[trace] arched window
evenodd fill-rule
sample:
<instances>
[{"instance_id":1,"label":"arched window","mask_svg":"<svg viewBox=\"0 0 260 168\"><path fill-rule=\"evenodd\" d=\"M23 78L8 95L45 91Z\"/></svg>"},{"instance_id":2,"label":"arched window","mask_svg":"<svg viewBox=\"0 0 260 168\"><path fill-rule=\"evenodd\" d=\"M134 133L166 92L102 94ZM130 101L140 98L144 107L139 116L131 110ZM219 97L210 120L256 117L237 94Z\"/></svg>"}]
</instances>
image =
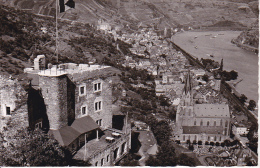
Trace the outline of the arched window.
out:
<instances>
[{"instance_id":1,"label":"arched window","mask_svg":"<svg viewBox=\"0 0 260 168\"><path fill-rule=\"evenodd\" d=\"M207 121L207 126L209 126L209 121Z\"/></svg>"},{"instance_id":2,"label":"arched window","mask_svg":"<svg viewBox=\"0 0 260 168\"><path fill-rule=\"evenodd\" d=\"M185 135L183 135L183 141L185 141Z\"/></svg>"},{"instance_id":3,"label":"arched window","mask_svg":"<svg viewBox=\"0 0 260 168\"><path fill-rule=\"evenodd\" d=\"M216 135L214 138L214 141L216 141Z\"/></svg>"},{"instance_id":4,"label":"arched window","mask_svg":"<svg viewBox=\"0 0 260 168\"><path fill-rule=\"evenodd\" d=\"M95 164L95 166L98 166L98 160Z\"/></svg>"},{"instance_id":5,"label":"arched window","mask_svg":"<svg viewBox=\"0 0 260 168\"><path fill-rule=\"evenodd\" d=\"M107 155L107 162L109 162L109 155Z\"/></svg>"},{"instance_id":6,"label":"arched window","mask_svg":"<svg viewBox=\"0 0 260 168\"><path fill-rule=\"evenodd\" d=\"M203 121L201 119L200 126L203 126Z\"/></svg>"},{"instance_id":7,"label":"arched window","mask_svg":"<svg viewBox=\"0 0 260 168\"><path fill-rule=\"evenodd\" d=\"M228 121L225 122L225 127L229 126L228 125Z\"/></svg>"},{"instance_id":8,"label":"arched window","mask_svg":"<svg viewBox=\"0 0 260 168\"><path fill-rule=\"evenodd\" d=\"M194 124L196 127L196 121L195 119Z\"/></svg>"},{"instance_id":9,"label":"arched window","mask_svg":"<svg viewBox=\"0 0 260 168\"><path fill-rule=\"evenodd\" d=\"M214 121L214 126L216 126L216 121Z\"/></svg>"},{"instance_id":10,"label":"arched window","mask_svg":"<svg viewBox=\"0 0 260 168\"><path fill-rule=\"evenodd\" d=\"M220 126L222 126L223 123L221 122L223 122L221 118L220 122Z\"/></svg>"},{"instance_id":11,"label":"arched window","mask_svg":"<svg viewBox=\"0 0 260 168\"><path fill-rule=\"evenodd\" d=\"M101 165L102 167L104 163L104 159L102 157L101 161Z\"/></svg>"}]
</instances>

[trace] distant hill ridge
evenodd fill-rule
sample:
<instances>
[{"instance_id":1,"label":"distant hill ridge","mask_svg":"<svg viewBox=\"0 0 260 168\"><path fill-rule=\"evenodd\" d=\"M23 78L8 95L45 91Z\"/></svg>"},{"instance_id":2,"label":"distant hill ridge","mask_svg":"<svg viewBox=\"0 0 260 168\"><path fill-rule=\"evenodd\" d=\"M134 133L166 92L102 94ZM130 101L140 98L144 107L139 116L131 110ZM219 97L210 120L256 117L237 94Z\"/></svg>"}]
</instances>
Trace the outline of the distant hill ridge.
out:
<instances>
[{"instance_id":1,"label":"distant hill ridge","mask_svg":"<svg viewBox=\"0 0 260 168\"><path fill-rule=\"evenodd\" d=\"M220 21L231 20L239 25L249 26L256 21L257 16L254 15L254 11L250 8L246 12L240 11L239 6L247 5L253 2L252 0L228 0L224 1L216 0L192 0L194 1L186 0L178 1L180 0L74 0L76 4L76 8L61 14L58 16L60 17L72 20L77 20L86 22L96 24L99 19L102 19L110 23L125 25L130 23L136 26L141 23L144 25L154 25L163 30L166 27L170 28L188 26L198 28L201 26L210 26ZM33 13L54 16L55 14L56 0L1 0L0 3L6 5L33 12Z\"/></svg>"}]
</instances>

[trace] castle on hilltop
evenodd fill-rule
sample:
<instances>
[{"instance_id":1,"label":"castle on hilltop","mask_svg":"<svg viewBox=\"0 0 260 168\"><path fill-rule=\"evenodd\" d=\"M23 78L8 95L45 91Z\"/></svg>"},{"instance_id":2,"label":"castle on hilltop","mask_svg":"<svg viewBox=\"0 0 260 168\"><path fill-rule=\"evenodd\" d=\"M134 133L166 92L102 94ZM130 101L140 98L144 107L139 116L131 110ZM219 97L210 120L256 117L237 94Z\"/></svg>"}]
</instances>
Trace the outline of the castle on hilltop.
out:
<instances>
[{"instance_id":1,"label":"castle on hilltop","mask_svg":"<svg viewBox=\"0 0 260 168\"><path fill-rule=\"evenodd\" d=\"M88 160L94 166L108 166L115 165L120 159L126 155L131 147L131 128L126 115L112 105L112 83L120 71L115 68L108 66L104 66L98 65L66 63L57 65L48 64L48 68L46 68L45 56L41 55L34 59L34 68L27 68L24 70L28 77L31 78L30 87L28 93L28 99L27 103L28 107L28 125L31 129L35 129L39 128L44 130L53 135L60 145L68 147L74 155L74 159ZM10 111L10 116L13 117L11 110Z\"/></svg>"}]
</instances>

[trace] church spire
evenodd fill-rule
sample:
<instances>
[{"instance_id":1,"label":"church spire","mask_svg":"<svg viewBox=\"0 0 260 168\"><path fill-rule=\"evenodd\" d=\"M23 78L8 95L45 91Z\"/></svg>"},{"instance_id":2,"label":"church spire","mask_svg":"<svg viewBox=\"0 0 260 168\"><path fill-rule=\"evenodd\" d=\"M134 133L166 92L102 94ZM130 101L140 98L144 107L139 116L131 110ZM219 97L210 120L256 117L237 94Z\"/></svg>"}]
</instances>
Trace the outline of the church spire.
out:
<instances>
[{"instance_id":1,"label":"church spire","mask_svg":"<svg viewBox=\"0 0 260 168\"><path fill-rule=\"evenodd\" d=\"M190 70L188 70L188 72L185 82L184 90L184 94L186 95L190 92L191 93L192 88L191 83Z\"/></svg>"},{"instance_id":2,"label":"church spire","mask_svg":"<svg viewBox=\"0 0 260 168\"><path fill-rule=\"evenodd\" d=\"M222 58L219 70L222 72L223 70L223 58Z\"/></svg>"}]
</instances>

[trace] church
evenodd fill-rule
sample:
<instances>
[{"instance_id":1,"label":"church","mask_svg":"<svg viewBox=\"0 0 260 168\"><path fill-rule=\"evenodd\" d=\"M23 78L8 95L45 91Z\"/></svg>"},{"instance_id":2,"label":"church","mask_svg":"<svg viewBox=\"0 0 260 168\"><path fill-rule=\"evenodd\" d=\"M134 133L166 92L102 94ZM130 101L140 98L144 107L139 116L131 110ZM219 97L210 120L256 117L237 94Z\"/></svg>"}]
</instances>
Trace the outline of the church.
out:
<instances>
[{"instance_id":1,"label":"church","mask_svg":"<svg viewBox=\"0 0 260 168\"><path fill-rule=\"evenodd\" d=\"M211 143L222 142L228 138L230 134L230 113L228 104L195 104L193 98L193 84L191 75L189 70L187 75L181 101L177 108L176 119L176 125L175 129L174 138L176 142L185 143L197 143L199 142L204 144L207 143Z\"/></svg>"}]
</instances>

